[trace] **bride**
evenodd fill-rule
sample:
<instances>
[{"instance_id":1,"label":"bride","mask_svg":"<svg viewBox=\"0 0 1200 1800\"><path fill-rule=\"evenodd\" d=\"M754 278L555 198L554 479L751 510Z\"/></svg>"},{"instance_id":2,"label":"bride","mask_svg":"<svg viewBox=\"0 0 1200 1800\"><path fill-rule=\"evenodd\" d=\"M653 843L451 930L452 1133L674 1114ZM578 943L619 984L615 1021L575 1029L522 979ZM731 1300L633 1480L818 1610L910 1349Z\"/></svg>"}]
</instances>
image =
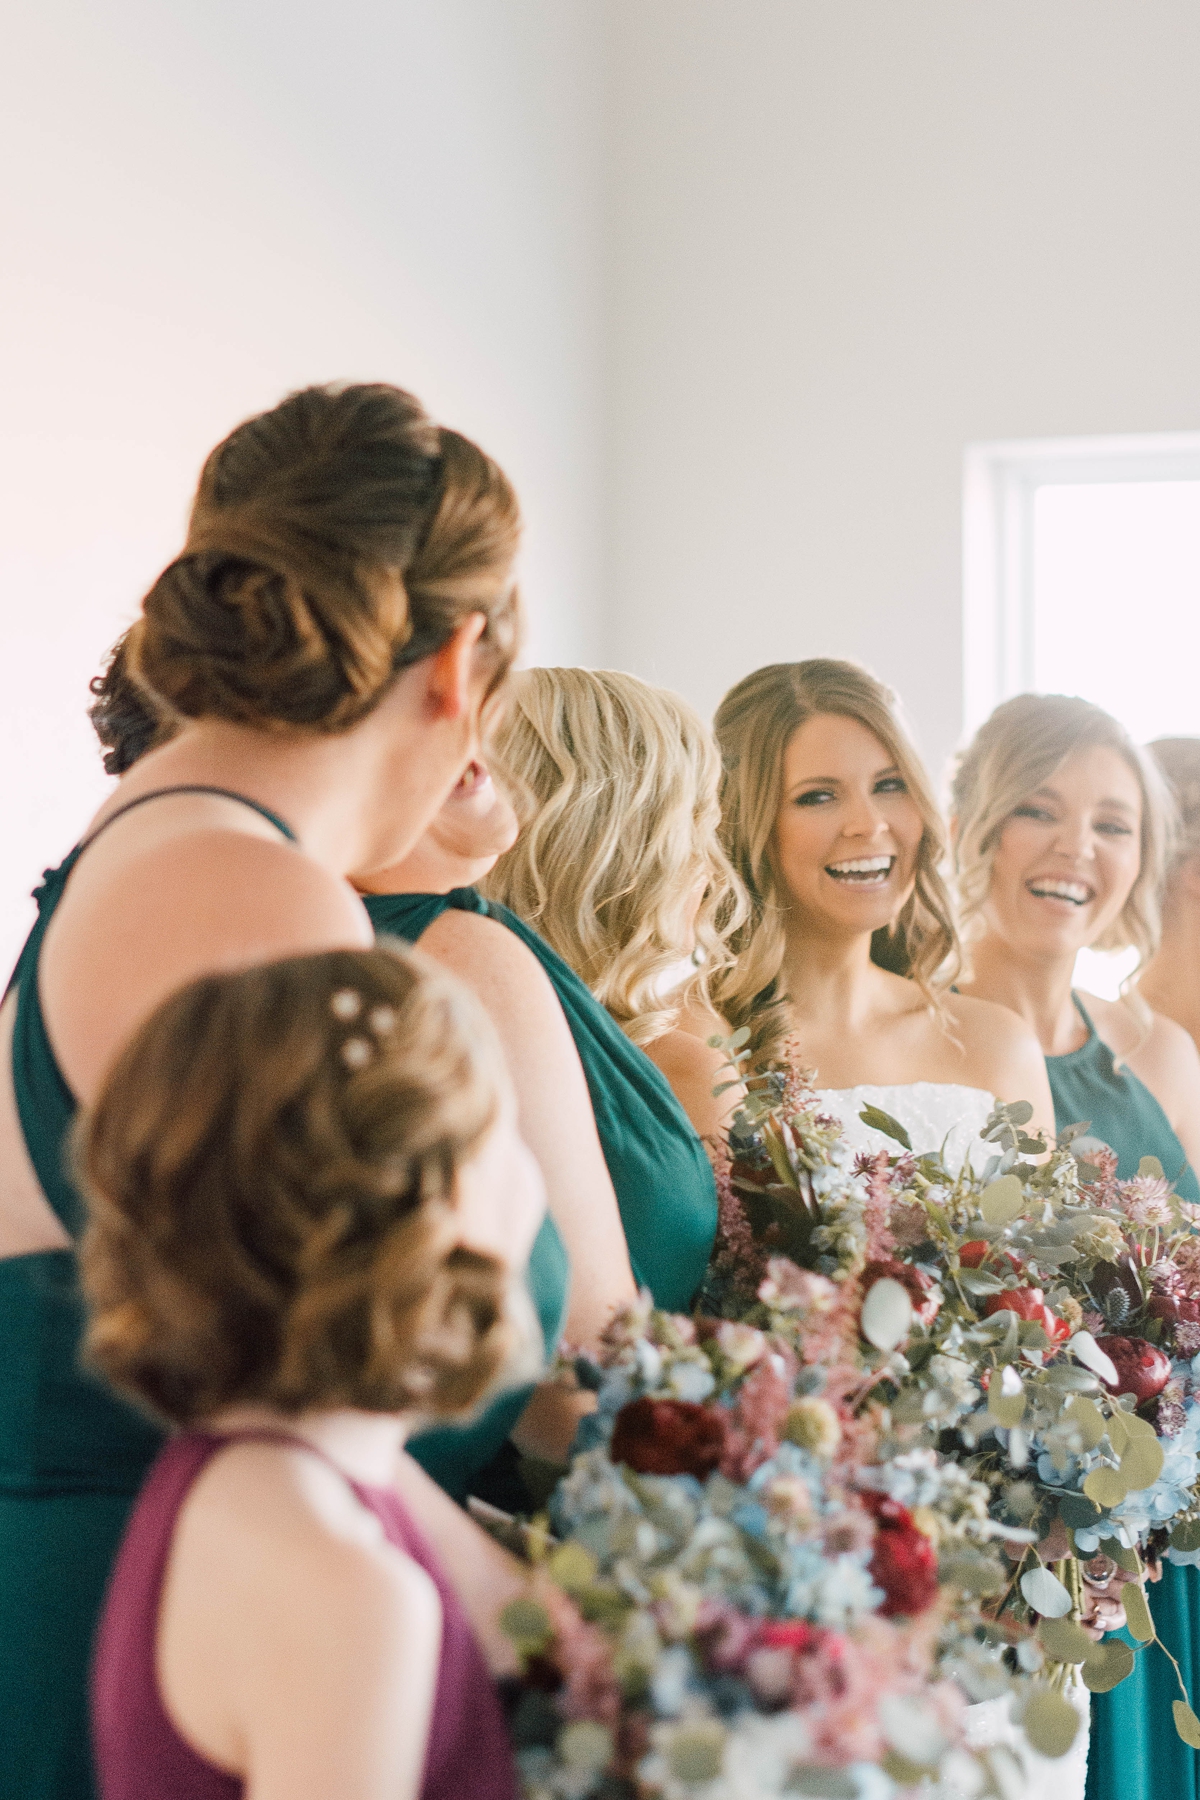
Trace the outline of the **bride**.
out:
<instances>
[{"instance_id":1,"label":"bride","mask_svg":"<svg viewBox=\"0 0 1200 1800\"><path fill-rule=\"evenodd\" d=\"M748 1025L756 1063L783 1059L816 1072L822 1098L856 1149L895 1147L859 1118L868 1103L891 1114L906 1128L918 1153L946 1146L951 1164L985 1154L977 1136L997 1099L1032 1103L1032 1128L1053 1132L1054 1114L1043 1057L1034 1032L1005 1007L958 995L950 985L959 963L949 894L940 872L945 843L942 822L921 763L900 722L893 697L871 674L850 662L815 659L762 668L735 685L719 706L715 726L725 766L722 802L724 844L750 894L753 912L734 943L738 962L718 977L713 999L733 1027Z\"/></svg>"}]
</instances>

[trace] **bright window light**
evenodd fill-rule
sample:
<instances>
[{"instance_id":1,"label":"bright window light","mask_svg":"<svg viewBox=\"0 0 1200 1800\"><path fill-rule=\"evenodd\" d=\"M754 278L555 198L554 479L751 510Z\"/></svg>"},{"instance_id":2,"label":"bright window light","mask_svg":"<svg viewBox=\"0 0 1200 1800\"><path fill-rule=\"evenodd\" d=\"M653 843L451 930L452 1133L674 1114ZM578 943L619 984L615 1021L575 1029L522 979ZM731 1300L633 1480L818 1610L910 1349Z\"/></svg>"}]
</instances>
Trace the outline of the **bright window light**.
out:
<instances>
[{"instance_id":1,"label":"bright window light","mask_svg":"<svg viewBox=\"0 0 1200 1800\"><path fill-rule=\"evenodd\" d=\"M1169 735L1200 735L1200 480L1040 485L1033 495L1032 566L1033 686L1037 691L1079 694L1120 718L1138 742Z\"/></svg>"}]
</instances>

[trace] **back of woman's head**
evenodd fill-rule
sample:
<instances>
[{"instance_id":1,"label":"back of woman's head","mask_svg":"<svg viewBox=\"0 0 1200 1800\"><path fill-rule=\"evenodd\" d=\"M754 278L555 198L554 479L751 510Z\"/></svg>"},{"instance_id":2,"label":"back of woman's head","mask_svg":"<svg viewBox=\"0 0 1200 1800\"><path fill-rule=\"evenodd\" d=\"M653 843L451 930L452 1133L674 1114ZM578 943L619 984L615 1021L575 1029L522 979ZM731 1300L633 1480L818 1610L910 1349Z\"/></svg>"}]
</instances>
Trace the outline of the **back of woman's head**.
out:
<instances>
[{"instance_id":1,"label":"back of woman's head","mask_svg":"<svg viewBox=\"0 0 1200 1800\"><path fill-rule=\"evenodd\" d=\"M745 906L717 839L719 761L710 735L695 712L675 695L620 672L540 667L516 676L509 711L497 734L497 762L517 792L529 795L537 815L481 886L534 926L572 967L635 1042L646 1045L672 1027L682 1005L705 998L712 975L727 962L726 939ZM698 961L690 976L664 995L663 985L693 955Z\"/></svg>"},{"instance_id":2,"label":"back of woman's head","mask_svg":"<svg viewBox=\"0 0 1200 1800\"><path fill-rule=\"evenodd\" d=\"M507 1269L459 1245L455 1181L497 1117L501 1060L488 1021L469 995L410 951L379 949L322 953L195 982L163 1003L126 1048L78 1131L77 1158L91 1213L81 1261L91 1315L86 1352L112 1382L170 1421L188 1424L237 1401L258 1401L285 1412L320 1406L453 1414L474 1405L513 1348Z\"/></svg>"},{"instance_id":3,"label":"back of woman's head","mask_svg":"<svg viewBox=\"0 0 1200 1800\"><path fill-rule=\"evenodd\" d=\"M847 661L818 658L763 667L736 684L720 703L713 723L723 762L721 832L725 848L750 897L750 917L734 938L737 965L717 982L716 995L724 1015L735 1025L750 1025L752 1051L764 1061L776 1054L787 1029L786 996L779 985L786 945L785 918L790 901L776 864L775 835L782 800L784 755L795 732L812 718L830 714L857 721L876 737L903 778L923 821L913 891L892 928L875 933L871 955L878 964L913 978L930 998L952 981L958 965L958 948L949 895L940 867L945 853L945 830L930 783L901 718L894 694L863 667Z\"/></svg>"},{"instance_id":4,"label":"back of woman's head","mask_svg":"<svg viewBox=\"0 0 1200 1800\"><path fill-rule=\"evenodd\" d=\"M1137 746L1123 726L1101 708L1077 696L1022 694L998 705L956 761L951 790L955 859L962 928L968 939L978 930L991 883L992 865L1003 827L1019 804L1048 782L1068 756L1096 747L1111 749L1125 761L1140 785L1142 802L1140 871L1120 915L1093 948L1110 951L1136 945L1141 963L1152 955L1160 937L1162 883L1175 831L1174 808L1166 785L1151 758Z\"/></svg>"},{"instance_id":5,"label":"back of woman's head","mask_svg":"<svg viewBox=\"0 0 1200 1800\"><path fill-rule=\"evenodd\" d=\"M184 717L215 717L254 726L330 733L348 729L372 711L400 669L437 650L470 613L483 613L498 684L515 654L518 614L511 573L520 530L516 497L501 470L469 440L433 422L413 395L386 384L308 387L239 426L210 454L202 473L184 549L152 586L128 643L130 671L167 708Z\"/></svg>"}]
</instances>

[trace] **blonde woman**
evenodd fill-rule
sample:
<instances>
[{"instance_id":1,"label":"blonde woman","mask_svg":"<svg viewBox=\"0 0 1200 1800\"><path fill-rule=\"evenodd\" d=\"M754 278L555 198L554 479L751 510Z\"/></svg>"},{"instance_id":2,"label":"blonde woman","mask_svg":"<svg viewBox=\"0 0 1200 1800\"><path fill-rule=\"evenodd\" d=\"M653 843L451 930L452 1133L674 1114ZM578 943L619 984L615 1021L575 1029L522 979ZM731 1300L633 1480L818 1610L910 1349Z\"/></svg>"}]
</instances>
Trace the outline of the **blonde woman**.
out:
<instances>
[{"instance_id":1,"label":"blonde woman","mask_svg":"<svg viewBox=\"0 0 1200 1800\"><path fill-rule=\"evenodd\" d=\"M734 938L738 962L718 976L715 998L732 1025L749 1025L758 1062L787 1059L816 1070L823 1098L857 1148L876 1150L888 1142L858 1117L868 1103L899 1118L919 1152L940 1147L949 1133L948 1154L960 1161L977 1150L977 1135L997 1099L1031 1101L1036 1125L1051 1127L1052 1109L1041 1053L1031 1031L1002 1007L952 991L959 950L941 867L944 849L942 823L924 771L899 719L893 695L867 671L850 662L817 659L762 668L735 685L717 709L716 732L724 763L722 832L727 851L750 894L752 914Z\"/></svg>"},{"instance_id":2,"label":"blonde woman","mask_svg":"<svg viewBox=\"0 0 1200 1800\"><path fill-rule=\"evenodd\" d=\"M720 762L711 737L696 713L677 696L621 672L568 669L534 669L517 676L507 721L498 734L498 748L513 779L533 797L537 816L481 886L533 926L575 971L624 1032L660 1068L701 1137L715 1138L734 1107L733 1093L713 1098L726 1059L706 1041L729 1028L711 1004L712 982L730 960L727 940L744 915L745 898L718 841Z\"/></svg>"},{"instance_id":3,"label":"blonde woman","mask_svg":"<svg viewBox=\"0 0 1200 1800\"><path fill-rule=\"evenodd\" d=\"M1185 1029L1136 1001L1110 1002L1072 990L1077 951L1135 946L1144 961L1159 943L1159 895L1171 844L1170 798L1154 765L1112 717L1078 697L1022 695L998 707L959 760L953 785L958 883L972 965L967 990L1015 1009L1034 1027L1044 1050L1060 1128L1082 1120L1118 1154L1119 1177L1135 1176L1142 1155L1155 1155L1185 1201L1200 1200L1194 1169L1200 1159L1200 1056ZM1112 1692L1093 1699L1087 1800L1152 1800L1196 1793L1196 1757L1175 1734L1170 1706L1178 1691L1166 1658L1139 1658L1133 1674ZM1190 1669L1200 1660L1200 1571L1168 1565L1150 1600L1160 1634Z\"/></svg>"},{"instance_id":4,"label":"blonde woman","mask_svg":"<svg viewBox=\"0 0 1200 1800\"><path fill-rule=\"evenodd\" d=\"M1188 737L1157 740L1147 748L1168 781L1178 808L1180 831L1167 875L1163 900L1161 942L1138 981L1138 993L1155 1012L1179 1023L1200 1046L1200 738Z\"/></svg>"}]
</instances>

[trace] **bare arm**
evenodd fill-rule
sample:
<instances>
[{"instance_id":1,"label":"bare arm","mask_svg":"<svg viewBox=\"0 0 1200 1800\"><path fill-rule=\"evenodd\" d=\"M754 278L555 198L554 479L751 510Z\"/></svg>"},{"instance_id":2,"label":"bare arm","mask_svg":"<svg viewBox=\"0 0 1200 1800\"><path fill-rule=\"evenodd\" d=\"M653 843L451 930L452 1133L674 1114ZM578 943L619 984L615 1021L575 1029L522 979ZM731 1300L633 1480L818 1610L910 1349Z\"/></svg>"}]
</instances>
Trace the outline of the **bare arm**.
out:
<instances>
[{"instance_id":1,"label":"bare arm","mask_svg":"<svg viewBox=\"0 0 1200 1800\"><path fill-rule=\"evenodd\" d=\"M1129 1065L1159 1101L1183 1148L1193 1171L1200 1175L1200 1054L1193 1039L1183 1027L1156 1013L1149 1036L1130 1054ZM1173 1177L1177 1171L1166 1170L1167 1177Z\"/></svg>"},{"instance_id":2,"label":"bare arm","mask_svg":"<svg viewBox=\"0 0 1200 1800\"><path fill-rule=\"evenodd\" d=\"M1050 1141L1055 1134L1055 1115L1044 1056L1033 1030L1014 1012L998 1003L954 994L945 1001L954 1027L963 1044L963 1072L958 1079L986 1090L1002 1102L1027 1101L1034 1107L1028 1131L1043 1130Z\"/></svg>"},{"instance_id":3,"label":"bare arm","mask_svg":"<svg viewBox=\"0 0 1200 1800\"><path fill-rule=\"evenodd\" d=\"M549 1209L563 1237L573 1269L566 1331L572 1344L593 1347L615 1308L634 1298L636 1291L616 1198L600 1144L584 1075L570 1030L551 983L531 951L499 923L476 915L447 911L421 936L420 947L474 989L497 1027L516 1089L521 1133L537 1159L546 1183Z\"/></svg>"}]
</instances>

